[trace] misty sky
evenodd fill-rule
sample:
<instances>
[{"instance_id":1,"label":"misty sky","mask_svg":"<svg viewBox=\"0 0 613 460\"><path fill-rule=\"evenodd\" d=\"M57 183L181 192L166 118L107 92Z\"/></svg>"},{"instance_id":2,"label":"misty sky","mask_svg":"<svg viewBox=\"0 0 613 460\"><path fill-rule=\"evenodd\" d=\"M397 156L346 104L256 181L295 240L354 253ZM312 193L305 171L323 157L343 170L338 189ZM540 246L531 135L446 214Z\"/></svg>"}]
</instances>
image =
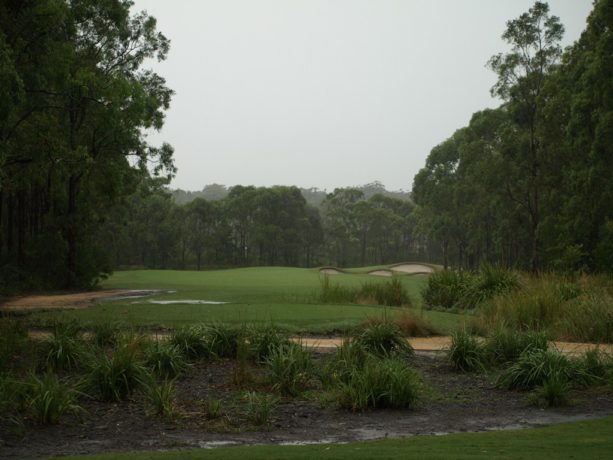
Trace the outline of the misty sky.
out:
<instances>
[{"instance_id":1,"label":"misty sky","mask_svg":"<svg viewBox=\"0 0 613 460\"><path fill-rule=\"evenodd\" d=\"M144 9L157 18L159 28L171 41L171 51L166 62L150 64L176 93L162 131L149 136L152 143L168 142L175 147L175 162L179 170L170 187L197 191L209 183L256 185L292 185L329 189L380 181L390 189L410 190L414 174L422 167L430 149L467 124L473 112L500 104L488 92L497 77L485 65L490 56L507 48L500 38L507 21L528 10L533 1L511 0L135 0L135 12ZM567 28L563 45L569 45L579 37L591 8L591 0L551 0L549 6Z\"/></svg>"}]
</instances>

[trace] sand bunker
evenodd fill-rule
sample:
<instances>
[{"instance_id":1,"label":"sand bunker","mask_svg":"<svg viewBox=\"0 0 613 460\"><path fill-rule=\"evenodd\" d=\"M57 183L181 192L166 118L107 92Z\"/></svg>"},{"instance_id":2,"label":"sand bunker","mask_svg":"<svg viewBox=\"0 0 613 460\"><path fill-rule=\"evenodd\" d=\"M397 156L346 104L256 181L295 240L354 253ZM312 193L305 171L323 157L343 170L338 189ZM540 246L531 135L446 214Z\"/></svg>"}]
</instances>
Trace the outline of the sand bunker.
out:
<instances>
[{"instance_id":1,"label":"sand bunker","mask_svg":"<svg viewBox=\"0 0 613 460\"><path fill-rule=\"evenodd\" d=\"M393 276L393 275L392 271L388 270L376 270L368 273L369 275L378 276L389 277Z\"/></svg>"},{"instance_id":2,"label":"sand bunker","mask_svg":"<svg viewBox=\"0 0 613 460\"><path fill-rule=\"evenodd\" d=\"M403 264L391 267L392 271L410 274L427 274L434 273L434 268L426 265L420 264Z\"/></svg>"},{"instance_id":3,"label":"sand bunker","mask_svg":"<svg viewBox=\"0 0 613 460\"><path fill-rule=\"evenodd\" d=\"M103 300L108 301L132 298L142 297L156 293L158 291L144 290L109 289L96 291L47 295L34 295L10 298L0 305L0 311L22 311L42 309L79 309L89 307L92 303Z\"/></svg>"},{"instance_id":4,"label":"sand bunker","mask_svg":"<svg viewBox=\"0 0 613 460\"><path fill-rule=\"evenodd\" d=\"M320 272L321 273L331 275L339 275L343 273L339 270L334 268L323 268L319 270Z\"/></svg>"}]
</instances>

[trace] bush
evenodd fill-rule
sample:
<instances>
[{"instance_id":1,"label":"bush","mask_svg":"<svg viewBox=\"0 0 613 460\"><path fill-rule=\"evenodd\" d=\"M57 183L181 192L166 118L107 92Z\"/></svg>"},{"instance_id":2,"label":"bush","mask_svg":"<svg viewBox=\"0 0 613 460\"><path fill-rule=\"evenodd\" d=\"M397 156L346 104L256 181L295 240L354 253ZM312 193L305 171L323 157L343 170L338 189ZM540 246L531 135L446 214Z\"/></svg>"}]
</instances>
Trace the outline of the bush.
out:
<instances>
[{"instance_id":1,"label":"bush","mask_svg":"<svg viewBox=\"0 0 613 460\"><path fill-rule=\"evenodd\" d=\"M465 330L461 330L452 334L452 341L450 347L447 351L447 357L455 369L461 371L478 371L484 369L485 353L484 348L475 337L471 335Z\"/></svg>"},{"instance_id":2,"label":"bush","mask_svg":"<svg viewBox=\"0 0 613 460\"><path fill-rule=\"evenodd\" d=\"M91 329L93 342L100 347L113 346L118 343L120 336L120 329L117 323L109 321L103 321L92 324Z\"/></svg>"},{"instance_id":3,"label":"bush","mask_svg":"<svg viewBox=\"0 0 613 460\"><path fill-rule=\"evenodd\" d=\"M537 386L541 386L547 381L551 379L563 379L569 382L573 379L575 372L572 364L569 359L557 352L534 349L529 349L520 355L517 361L505 370L500 376L498 381L498 385L509 389L530 390Z\"/></svg>"},{"instance_id":4,"label":"bush","mask_svg":"<svg viewBox=\"0 0 613 460\"><path fill-rule=\"evenodd\" d=\"M568 401L568 395L571 389L571 385L566 376L558 372L554 372L543 382L542 386L536 388L530 398L533 404L548 407L557 407L567 405Z\"/></svg>"},{"instance_id":5,"label":"bush","mask_svg":"<svg viewBox=\"0 0 613 460\"><path fill-rule=\"evenodd\" d=\"M247 416L249 420L256 425L269 424L271 420L272 411L278 402L278 398L271 395L261 394L254 392L248 392L245 396L247 407Z\"/></svg>"},{"instance_id":6,"label":"bush","mask_svg":"<svg viewBox=\"0 0 613 460\"><path fill-rule=\"evenodd\" d=\"M147 352L146 365L154 374L163 379L172 379L183 373L188 367L185 356L177 345L167 342L153 342Z\"/></svg>"},{"instance_id":7,"label":"bush","mask_svg":"<svg viewBox=\"0 0 613 460\"><path fill-rule=\"evenodd\" d=\"M126 399L135 391L145 388L152 378L144 363L142 349L142 343L140 339L136 339L119 344L110 357L103 353L94 357L85 380L85 387L92 393L104 401L118 401Z\"/></svg>"},{"instance_id":8,"label":"bush","mask_svg":"<svg viewBox=\"0 0 613 460\"><path fill-rule=\"evenodd\" d=\"M467 272L457 272L449 270L442 270L431 274L428 278L427 284L422 291L422 298L424 305L428 308L438 308L446 310L463 307L465 306L465 299L469 293L470 287L473 282L473 275Z\"/></svg>"},{"instance_id":9,"label":"bush","mask_svg":"<svg viewBox=\"0 0 613 460\"><path fill-rule=\"evenodd\" d=\"M326 383L335 384L342 382L346 383L350 381L352 372L356 369L361 369L364 365L367 357L367 353L361 345L351 340L345 340L340 347L338 347L334 356L325 366L323 374L323 378Z\"/></svg>"},{"instance_id":10,"label":"bush","mask_svg":"<svg viewBox=\"0 0 613 460\"><path fill-rule=\"evenodd\" d=\"M508 328L501 327L488 337L485 346L485 350L488 360L496 364L505 364L513 362L517 360L521 354L528 350L537 350L546 351L548 348L548 343L547 336L541 332L528 332L514 331Z\"/></svg>"},{"instance_id":11,"label":"bush","mask_svg":"<svg viewBox=\"0 0 613 460\"><path fill-rule=\"evenodd\" d=\"M45 366L51 370L71 370L79 367L84 357L85 351L84 343L81 337L80 327L76 322L64 323L61 322L54 325L52 336L41 343L41 350Z\"/></svg>"},{"instance_id":12,"label":"bush","mask_svg":"<svg viewBox=\"0 0 613 460\"><path fill-rule=\"evenodd\" d=\"M306 385L310 379L312 367L312 362L310 353L304 349L300 344L290 343L279 346L271 352L265 362L269 379L275 390L287 395L294 396L298 395Z\"/></svg>"},{"instance_id":13,"label":"bush","mask_svg":"<svg viewBox=\"0 0 613 460\"><path fill-rule=\"evenodd\" d=\"M383 407L398 408L406 408L413 407L418 398L420 383L417 376L404 361L397 357L389 357L381 359L369 357L365 362L363 367L354 367L349 374L346 381L340 381L338 388L340 406L354 410L364 411L368 408L379 408Z\"/></svg>"},{"instance_id":14,"label":"bush","mask_svg":"<svg viewBox=\"0 0 613 460\"><path fill-rule=\"evenodd\" d=\"M209 358L209 348L207 345L205 338L206 331L203 325L197 325L182 328L172 332L169 341L172 345L176 345L187 358Z\"/></svg>"},{"instance_id":15,"label":"bush","mask_svg":"<svg viewBox=\"0 0 613 460\"><path fill-rule=\"evenodd\" d=\"M83 410L77 403L77 393L61 383L56 375L48 372L46 375L40 378L32 374L28 382L29 388L27 395L27 405L33 416L39 423L48 424L57 424L63 414L67 413L78 414Z\"/></svg>"},{"instance_id":16,"label":"bush","mask_svg":"<svg viewBox=\"0 0 613 460\"><path fill-rule=\"evenodd\" d=\"M173 381L165 381L160 384L153 381L152 380L146 388L147 403L151 414L159 417L172 418L175 412L175 391Z\"/></svg>"},{"instance_id":17,"label":"bush","mask_svg":"<svg viewBox=\"0 0 613 460\"><path fill-rule=\"evenodd\" d=\"M251 348L251 352L257 361L261 362L265 361L272 351L278 349L280 346L289 344L290 342L286 334L284 334L272 324L267 324L267 325L254 328L249 331L249 343Z\"/></svg>"},{"instance_id":18,"label":"bush","mask_svg":"<svg viewBox=\"0 0 613 460\"><path fill-rule=\"evenodd\" d=\"M565 305L563 318L560 322L560 335L581 341L613 343L613 297L605 289L595 289L595 290L569 300Z\"/></svg>"},{"instance_id":19,"label":"bush","mask_svg":"<svg viewBox=\"0 0 613 460\"><path fill-rule=\"evenodd\" d=\"M205 417L210 420L216 419L221 417L221 407L222 401L216 398L212 398L208 397L203 403L203 409Z\"/></svg>"},{"instance_id":20,"label":"bush","mask_svg":"<svg viewBox=\"0 0 613 460\"><path fill-rule=\"evenodd\" d=\"M384 283L376 282L364 283L357 287L349 287L338 284L331 284L328 276L324 276L321 285L321 293L319 299L320 303L347 303L372 304L390 306L410 306L411 302L409 296L400 279L395 277Z\"/></svg>"},{"instance_id":21,"label":"bush","mask_svg":"<svg viewBox=\"0 0 613 460\"><path fill-rule=\"evenodd\" d=\"M370 322L366 327L357 330L351 339L354 341L367 352L377 355L382 356L393 354L400 354L406 356L410 356L414 355L414 350L402 334L398 326L394 323L387 320L379 321L375 320Z\"/></svg>"},{"instance_id":22,"label":"bush","mask_svg":"<svg viewBox=\"0 0 613 460\"><path fill-rule=\"evenodd\" d=\"M237 354L237 348L239 340L242 340L242 332L238 329L234 327L221 324L216 324L206 328L205 333L205 345L208 350L208 355L218 358L235 358Z\"/></svg>"}]
</instances>

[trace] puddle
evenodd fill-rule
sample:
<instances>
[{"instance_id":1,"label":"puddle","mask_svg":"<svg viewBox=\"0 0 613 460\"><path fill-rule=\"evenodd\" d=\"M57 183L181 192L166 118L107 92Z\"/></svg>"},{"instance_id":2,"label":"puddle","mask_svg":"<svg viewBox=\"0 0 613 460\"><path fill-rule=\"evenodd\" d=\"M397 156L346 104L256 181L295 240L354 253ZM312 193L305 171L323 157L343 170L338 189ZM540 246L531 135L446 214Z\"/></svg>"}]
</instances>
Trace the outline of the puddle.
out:
<instances>
[{"instance_id":1,"label":"puddle","mask_svg":"<svg viewBox=\"0 0 613 460\"><path fill-rule=\"evenodd\" d=\"M229 302L220 301L204 300L182 299L178 299L176 300L150 300L146 303L154 304L167 305L179 304L200 305L215 305L228 304Z\"/></svg>"},{"instance_id":2,"label":"puddle","mask_svg":"<svg viewBox=\"0 0 613 460\"><path fill-rule=\"evenodd\" d=\"M197 443L197 444L200 448L207 449L211 449L233 445L237 445L241 443L234 441L223 441L219 440L221 441L202 441Z\"/></svg>"},{"instance_id":3,"label":"puddle","mask_svg":"<svg viewBox=\"0 0 613 460\"><path fill-rule=\"evenodd\" d=\"M157 289L155 290L133 290L125 291L120 294L107 297L99 299L98 302L102 303L121 300L141 298L159 294L169 294L176 293L176 290L161 290Z\"/></svg>"},{"instance_id":4,"label":"puddle","mask_svg":"<svg viewBox=\"0 0 613 460\"><path fill-rule=\"evenodd\" d=\"M279 442L278 445L285 446L300 446L313 445L330 444L334 443L335 444L347 444L347 442L342 442L332 438L325 438L318 440L305 440L287 441Z\"/></svg>"}]
</instances>

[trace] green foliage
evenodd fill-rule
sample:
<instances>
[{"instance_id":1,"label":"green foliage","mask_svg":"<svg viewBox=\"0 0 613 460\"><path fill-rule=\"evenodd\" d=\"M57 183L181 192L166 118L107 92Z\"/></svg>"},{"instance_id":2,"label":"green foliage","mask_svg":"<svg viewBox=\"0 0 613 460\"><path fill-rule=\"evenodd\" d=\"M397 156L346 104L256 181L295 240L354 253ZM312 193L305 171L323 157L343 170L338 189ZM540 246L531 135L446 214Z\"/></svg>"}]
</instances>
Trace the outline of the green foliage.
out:
<instances>
[{"instance_id":1,"label":"green foliage","mask_svg":"<svg viewBox=\"0 0 613 460\"><path fill-rule=\"evenodd\" d=\"M528 350L537 350L546 351L548 348L548 343L547 336L541 332L527 332L517 331L510 328L500 327L491 334L487 339L485 343L485 352L488 360L496 364L502 365L516 361L522 353Z\"/></svg>"},{"instance_id":2,"label":"green foliage","mask_svg":"<svg viewBox=\"0 0 613 460\"><path fill-rule=\"evenodd\" d=\"M535 349L529 349L520 355L517 361L504 370L500 376L498 381L498 385L509 389L530 390L537 386L541 386L546 382L552 379L571 381L574 375L574 368L570 360L558 352Z\"/></svg>"},{"instance_id":3,"label":"green foliage","mask_svg":"<svg viewBox=\"0 0 613 460\"><path fill-rule=\"evenodd\" d=\"M471 335L465 330L456 331L452 336L452 341L447 353L448 359L456 370L468 372L483 370L485 359L485 350L482 344L475 337Z\"/></svg>"},{"instance_id":4,"label":"green foliage","mask_svg":"<svg viewBox=\"0 0 613 460\"><path fill-rule=\"evenodd\" d=\"M350 340L354 341L357 345L363 348L366 352L381 356L386 356L394 354L405 356L410 356L414 355L414 350L402 334L398 325L391 321L387 320L381 321L371 321L365 327L356 330Z\"/></svg>"},{"instance_id":5,"label":"green foliage","mask_svg":"<svg viewBox=\"0 0 613 460\"><path fill-rule=\"evenodd\" d=\"M40 346L45 366L51 370L70 370L75 369L81 365L85 355L85 345L81 336L81 330L79 324L75 322L59 322L54 325L52 336L42 342Z\"/></svg>"},{"instance_id":6,"label":"green foliage","mask_svg":"<svg viewBox=\"0 0 613 460\"><path fill-rule=\"evenodd\" d=\"M145 392L150 413L156 416L166 418L173 418L176 409L175 404L175 389L172 381L166 380L159 384L152 380L147 386Z\"/></svg>"},{"instance_id":7,"label":"green foliage","mask_svg":"<svg viewBox=\"0 0 613 460\"><path fill-rule=\"evenodd\" d=\"M389 281L385 283L362 283L359 287L347 286L330 282L330 277L326 274L321 281L321 291L318 300L323 303L334 303L338 304L347 303L353 303L392 306L410 306L411 304L408 293L398 278L393 278Z\"/></svg>"},{"instance_id":8,"label":"green foliage","mask_svg":"<svg viewBox=\"0 0 613 460\"><path fill-rule=\"evenodd\" d=\"M281 345L270 352L265 362L268 378L273 385L274 389L286 395L295 396L299 394L307 385L311 377L313 366L311 355L302 345L293 343Z\"/></svg>"},{"instance_id":9,"label":"green foliage","mask_svg":"<svg viewBox=\"0 0 613 460\"><path fill-rule=\"evenodd\" d=\"M217 323L205 328L205 345L208 350L208 354L214 357L221 358L236 358L238 344L242 339L243 332L239 329L229 325L225 325L221 323Z\"/></svg>"},{"instance_id":10,"label":"green foliage","mask_svg":"<svg viewBox=\"0 0 613 460\"><path fill-rule=\"evenodd\" d=\"M252 392L247 392L245 395L247 410L247 417L249 421L257 425L270 424L273 411L279 399L271 395Z\"/></svg>"},{"instance_id":11,"label":"green foliage","mask_svg":"<svg viewBox=\"0 0 613 460\"><path fill-rule=\"evenodd\" d=\"M458 308L465 305L464 300L468 295L473 279L473 275L467 272L457 272L449 270L442 270L434 273L428 277L427 284L422 291L422 298L425 306L429 308L434 308L449 309Z\"/></svg>"},{"instance_id":12,"label":"green foliage","mask_svg":"<svg viewBox=\"0 0 613 460\"><path fill-rule=\"evenodd\" d=\"M567 405L569 401L569 397L568 395L572 387L566 376L560 372L553 372L541 385L534 390L530 398L534 405L549 407L557 407Z\"/></svg>"},{"instance_id":13,"label":"green foliage","mask_svg":"<svg viewBox=\"0 0 613 460\"><path fill-rule=\"evenodd\" d=\"M117 344L120 337L120 329L118 323L111 321L97 321L91 325L91 331L93 335L93 343L100 347L113 346Z\"/></svg>"},{"instance_id":14,"label":"green foliage","mask_svg":"<svg viewBox=\"0 0 613 460\"><path fill-rule=\"evenodd\" d=\"M252 328L248 333L249 339L249 343L251 347L251 352L257 361L264 362L273 351L278 349L282 346L286 346L290 344L288 336L280 331L280 330L271 323L261 326Z\"/></svg>"},{"instance_id":15,"label":"green foliage","mask_svg":"<svg viewBox=\"0 0 613 460\"><path fill-rule=\"evenodd\" d=\"M104 401L120 401L127 398L136 391L145 388L152 378L144 362L142 339L137 338L118 344L111 356L101 353L93 357L84 382L85 389L93 395Z\"/></svg>"},{"instance_id":16,"label":"green foliage","mask_svg":"<svg viewBox=\"0 0 613 460\"><path fill-rule=\"evenodd\" d=\"M412 408L418 399L420 388L420 383L417 376L403 360L397 357L390 357L380 358L368 357L362 367L353 367L345 380L339 380L338 393L340 406L356 411L361 411L371 408Z\"/></svg>"},{"instance_id":17,"label":"green foliage","mask_svg":"<svg viewBox=\"0 0 613 460\"><path fill-rule=\"evenodd\" d=\"M202 325L193 325L191 326L183 327L172 332L169 340L170 344L176 346L187 358L208 358L210 355L210 349L207 345L206 338L206 328Z\"/></svg>"},{"instance_id":18,"label":"green foliage","mask_svg":"<svg viewBox=\"0 0 613 460\"><path fill-rule=\"evenodd\" d=\"M27 394L27 405L32 415L38 423L47 424L55 424L59 423L61 416L66 413L79 414L82 410L77 401L77 393L60 382L57 376L50 372L39 378L32 373L28 381L29 388Z\"/></svg>"},{"instance_id":19,"label":"green foliage","mask_svg":"<svg viewBox=\"0 0 613 460\"><path fill-rule=\"evenodd\" d=\"M222 413L221 406L222 408L222 401L219 399L210 397L203 401L203 411L206 418L210 420L213 420L221 417Z\"/></svg>"},{"instance_id":20,"label":"green foliage","mask_svg":"<svg viewBox=\"0 0 613 460\"><path fill-rule=\"evenodd\" d=\"M158 377L166 380L175 378L181 374L187 369L189 365L186 361L186 357L178 346L166 341L158 341L152 343L146 353L146 365Z\"/></svg>"}]
</instances>

